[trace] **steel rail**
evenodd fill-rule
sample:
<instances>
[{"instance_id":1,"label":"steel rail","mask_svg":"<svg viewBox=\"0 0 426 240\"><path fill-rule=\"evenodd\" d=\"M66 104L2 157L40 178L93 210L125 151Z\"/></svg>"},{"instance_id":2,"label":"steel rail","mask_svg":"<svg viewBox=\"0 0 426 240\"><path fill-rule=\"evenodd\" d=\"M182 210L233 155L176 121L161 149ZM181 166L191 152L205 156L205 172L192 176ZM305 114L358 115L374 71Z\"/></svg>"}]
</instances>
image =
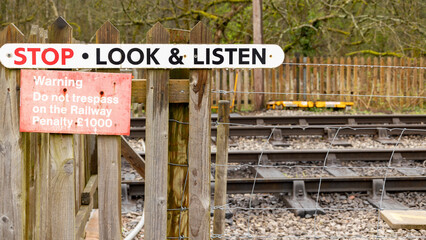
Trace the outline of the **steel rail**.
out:
<instances>
[{"instance_id":1,"label":"steel rail","mask_svg":"<svg viewBox=\"0 0 426 240\"><path fill-rule=\"evenodd\" d=\"M237 116L231 115L230 123L235 124L240 124L257 125L261 124L266 125L301 125L305 124L310 125L340 125L351 124L351 125L360 124L426 124L426 115L412 115L401 115L330 115L308 116ZM131 119L131 126L138 127L145 127L145 118L143 117ZM217 116L213 114L211 120L215 123L217 120Z\"/></svg>"},{"instance_id":2,"label":"steel rail","mask_svg":"<svg viewBox=\"0 0 426 240\"><path fill-rule=\"evenodd\" d=\"M248 151L228 151L228 162L233 163L257 163L261 154L264 160L265 161L272 162L299 162L306 161L304 162L324 161L327 154L331 157L330 155L334 155L338 161L389 161L389 160L394 150L394 157L396 153L401 154L402 158L406 160L426 160L426 148L420 149L343 149L334 149L326 150L328 149L312 150L278 150L254 151L256 150ZM216 153L212 151L211 156L211 161L215 163ZM142 156L146 154L142 152L138 153Z\"/></svg>"},{"instance_id":3,"label":"steel rail","mask_svg":"<svg viewBox=\"0 0 426 240\"><path fill-rule=\"evenodd\" d=\"M379 129L386 129L387 135L401 135L402 129L406 129L403 135L426 135L426 124L400 124L384 125L375 124L373 125L332 125L294 126L279 126L274 129L280 129L283 136L302 135L323 135L327 134L327 129L336 129L341 128L339 131L339 135L378 135ZM234 126L230 125L230 136L241 136L245 137L250 136L261 136L265 137L270 135L272 130L275 127L269 126L256 125L250 126ZM145 127L132 127L130 137L145 137ZM217 136L217 126L211 126L211 136Z\"/></svg>"},{"instance_id":4,"label":"steel rail","mask_svg":"<svg viewBox=\"0 0 426 240\"><path fill-rule=\"evenodd\" d=\"M257 178L254 193L288 193L292 192L293 186L293 181L300 180L304 181L306 190L309 193L316 193L318 190L318 185L321 180L321 192L325 192L329 193L334 192L367 192L372 190L373 184L372 185L373 179L383 179L383 177L376 176L372 177L326 177L321 179L319 178L293 178L271 179ZM386 191L392 192L407 191L426 191L426 177L420 176L414 177L387 177L385 187ZM228 179L227 184L227 194L240 194L251 193L255 179ZM121 183L129 185L129 196L139 196L144 195L144 182L128 181L124 181ZM212 194L214 191L214 182L212 182Z\"/></svg>"}]
</instances>

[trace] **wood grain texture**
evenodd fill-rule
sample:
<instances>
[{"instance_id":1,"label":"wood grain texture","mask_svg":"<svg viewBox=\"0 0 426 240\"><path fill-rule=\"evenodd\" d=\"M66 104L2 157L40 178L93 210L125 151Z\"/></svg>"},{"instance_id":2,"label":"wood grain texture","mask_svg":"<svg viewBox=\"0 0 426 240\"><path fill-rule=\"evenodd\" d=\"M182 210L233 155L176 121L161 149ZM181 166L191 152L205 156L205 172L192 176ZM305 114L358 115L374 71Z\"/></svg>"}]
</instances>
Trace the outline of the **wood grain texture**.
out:
<instances>
[{"instance_id":1,"label":"wood grain texture","mask_svg":"<svg viewBox=\"0 0 426 240\"><path fill-rule=\"evenodd\" d=\"M193 240L205 240L210 238L210 175L211 177L210 168L211 164L210 153L210 120L211 116L210 101L210 70L190 70L190 91L189 114L189 120L190 124L189 131L189 150L188 154L189 170L189 238ZM211 43L211 33L203 23L199 22L191 31L190 40L190 44Z\"/></svg>"},{"instance_id":2,"label":"wood grain texture","mask_svg":"<svg viewBox=\"0 0 426 240\"><path fill-rule=\"evenodd\" d=\"M189 128L188 124L178 123L181 122L189 122L189 103L172 103L171 100L172 96L169 95L169 119L174 119L178 121L169 121L169 150L168 160L169 164L168 168L167 209L175 209L188 208L189 203L188 184L188 142ZM189 237L189 218L187 210L181 211L167 211L167 238L175 238L181 236ZM177 44L187 44L189 41L190 31L174 29L173 32L169 30L170 34L170 43ZM175 71L178 69L172 69L170 72L170 78L184 78L187 84L186 91L181 95L186 97L189 102L189 70L181 71ZM169 88L173 87L170 83ZM169 83L173 81L169 79Z\"/></svg>"},{"instance_id":3,"label":"wood grain texture","mask_svg":"<svg viewBox=\"0 0 426 240\"><path fill-rule=\"evenodd\" d=\"M241 109L242 93L241 94L242 88L242 71L237 70L237 72L238 76L236 80L237 81L236 92L237 90L236 97L236 108L239 112Z\"/></svg>"},{"instance_id":4,"label":"wood grain texture","mask_svg":"<svg viewBox=\"0 0 426 240\"><path fill-rule=\"evenodd\" d=\"M27 172L26 177L28 195L27 196L27 208L26 212L27 226L27 239L47 239L47 232L50 220L49 217L50 210L49 205L49 185L50 181L49 176L50 172L49 155L49 133L27 133L29 137L27 144L28 153L26 159ZM31 25L30 35L27 40L28 43L45 43L46 39L47 31L35 25Z\"/></svg>"},{"instance_id":5,"label":"wood grain texture","mask_svg":"<svg viewBox=\"0 0 426 240\"><path fill-rule=\"evenodd\" d=\"M169 103L189 103L189 79L169 79ZM146 103L146 79L132 79L132 103Z\"/></svg>"},{"instance_id":6,"label":"wood grain texture","mask_svg":"<svg viewBox=\"0 0 426 240\"><path fill-rule=\"evenodd\" d=\"M304 82L304 70L305 66L303 65L299 65L297 69L298 69L298 79L296 82L297 93L299 94L295 95L297 96L297 100L302 100L304 96L305 95L301 95L300 93L304 93L304 87L305 83ZM303 63L303 57L298 57L298 63Z\"/></svg>"},{"instance_id":7,"label":"wood grain texture","mask_svg":"<svg viewBox=\"0 0 426 240\"><path fill-rule=\"evenodd\" d=\"M283 73L284 75L284 66L281 64L279 67L278 72L279 80L278 84L279 86L279 91L280 93L284 93L285 91L285 87L284 78ZM284 94L280 94L278 100L284 100Z\"/></svg>"},{"instance_id":8,"label":"wood grain texture","mask_svg":"<svg viewBox=\"0 0 426 240\"><path fill-rule=\"evenodd\" d=\"M49 193L48 191L50 212L49 214L50 220L48 228L48 239L72 239L74 237L76 206L75 165L76 167L73 135L63 134L51 134L49 138L50 158ZM72 27L62 17L58 17L48 28L48 43L71 43L72 39Z\"/></svg>"},{"instance_id":9,"label":"wood grain texture","mask_svg":"<svg viewBox=\"0 0 426 240\"><path fill-rule=\"evenodd\" d=\"M173 209L188 208L189 203L188 184L188 157L188 147L189 125L176 122L169 122L169 143L168 147L169 155L168 177L167 200L167 209ZM188 211L168 211L168 218L167 237L189 236L189 220ZM170 104L170 119L174 119L181 122L189 122L189 111L188 104L180 103L182 104Z\"/></svg>"},{"instance_id":10,"label":"wood grain texture","mask_svg":"<svg viewBox=\"0 0 426 240\"><path fill-rule=\"evenodd\" d=\"M339 95L340 93L339 99L340 101L344 101L345 100L345 96L342 95L345 94L345 67L343 66L345 63L345 61L343 57L340 57L340 65L342 65L339 68Z\"/></svg>"},{"instance_id":11,"label":"wood grain texture","mask_svg":"<svg viewBox=\"0 0 426 240\"><path fill-rule=\"evenodd\" d=\"M114 240L121 239L121 140L120 136L97 136L98 168L98 176L99 180L98 189L99 219L100 239L107 240ZM119 43L120 35L119 31L108 20L96 31L96 43ZM119 70L108 70L110 72L117 71Z\"/></svg>"},{"instance_id":12,"label":"wood grain texture","mask_svg":"<svg viewBox=\"0 0 426 240\"><path fill-rule=\"evenodd\" d=\"M398 96L399 84L399 69L397 68L395 68L391 71L393 71L393 80L392 95L394 96ZM395 66L399 66L400 63L398 58L394 57L393 60L394 67ZM394 97L392 101L393 105L397 106L399 102L399 99Z\"/></svg>"},{"instance_id":13,"label":"wood grain texture","mask_svg":"<svg viewBox=\"0 0 426 240\"><path fill-rule=\"evenodd\" d=\"M416 68L414 68L412 71L413 78L411 90L411 96L418 96L419 92L418 91L418 69ZM411 102L411 106L414 106L419 104L418 99L414 98L413 98ZM417 59L414 59L413 62L413 66L416 67L418 67L418 63ZM388 67L387 69L389 69Z\"/></svg>"},{"instance_id":14,"label":"wood grain texture","mask_svg":"<svg viewBox=\"0 0 426 240\"><path fill-rule=\"evenodd\" d=\"M81 195L81 201L82 205L88 205L92 203L93 203L94 197L94 195L98 187L98 176L96 175L92 175L86 185Z\"/></svg>"},{"instance_id":15,"label":"wood grain texture","mask_svg":"<svg viewBox=\"0 0 426 240\"><path fill-rule=\"evenodd\" d=\"M333 87L331 73L332 67L328 65L326 67L326 94L330 94L334 92L332 92ZM327 59L327 64L331 64L331 59L329 56ZM330 100L331 98L329 96L325 96L325 99L323 100Z\"/></svg>"},{"instance_id":16,"label":"wood grain texture","mask_svg":"<svg viewBox=\"0 0 426 240\"><path fill-rule=\"evenodd\" d=\"M168 158L168 145L169 99L168 92L169 70L147 70L147 77L146 126L146 158L145 213L145 239L166 239L167 231L167 180ZM158 22L147 32L147 43L169 43L170 36L168 31Z\"/></svg>"},{"instance_id":17,"label":"wood grain texture","mask_svg":"<svg viewBox=\"0 0 426 240\"><path fill-rule=\"evenodd\" d=\"M359 68L357 67L358 63L358 57L354 57L354 62L352 63L356 66L354 66L353 75L353 87L354 95L358 95L359 93L359 84L358 86L359 81L358 76L358 72ZM358 100L358 96L354 96L353 100L356 105L359 105L357 104Z\"/></svg>"},{"instance_id":18,"label":"wood grain texture","mask_svg":"<svg viewBox=\"0 0 426 240\"><path fill-rule=\"evenodd\" d=\"M229 91L228 86L227 81L228 83L228 70L226 69L221 69L222 75L221 87L220 90ZM229 100L229 94L225 93L221 93L220 96L220 100Z\"/></svg>"},{"instance_id":19,"label":"wood grain texture","mask_svg":"<svg viewBox=\"0 0 426 240\"><path fill-rule=\"evenodd\" d=\"M338 69L339 62L337 57L334 57L333 60L333 64L337 64L331 68L333 68L333 87L333 94L338 94L339 88L338 89L339 78L339 74ZM330 100L336 100L337 102L338 96L330 96Z\"/></svg>"},{"instance_id":20,"label":"wood grain texture","mask_svg":"<svg viewBox=\"0 0 426 240\"><path fill-rule=\"evenodd\" d=\"M223 101L219 101L218 120L219 124L217 128L217 139L216 143L217 149L216 160L215 183L214 202L214 206L226 206L227 176L228 152L229 123L229 119L230 109L230 105L229 101ZM225 209L214 209L213 234L223 234L225 230ZM222 238L212 238L218 240Z\"/></svg>"},{"instance_id":21,"label":"wood grain texture","mask_svg":"<svg viewBox=\"0 0 426 240\"><path fill-rule=\"evenodd\" d=\"M249 88L250 80L249 71L248 69L244 69L243 72L244 73L243 76L244 76L243 81L244 82L243 85L244 92L243 96L243 100L244 104L243 105L245 110L247 110L249 107L249 96L248 91L249 93Z\"/></svg>"},{"instance_id":22,"label":"wood grain texture","mask_svg":"<svg viewBox=\"0 0 426 240\"><path fill-rule=\"evenodd\" d=\"M0 239L22 240L26 234L25 217L25 202L26 198L25 187L25 171L23 147L21 144L22 137L19 131L19 92L17 88L19 85L19 70L8 70L0 64L0 155L0 188L2 192L0 196ZM15 25L10 24L0 32L0 46L6 43L19 43L24 41L24 36Z\"/></svg>"},{"instance_id":23,"label":"wood grain texture","mask_svg":"<svg viewBox=\"0 0 426 240\"><path fill-rule=\"evenodd\" d=\"M310 61L311 63L310 57L307 57L306 60L307 65L305 66L305 70L306 86L304 89L304 93L308 93L308 94L312 93L312 87L311 70L312 66L311 68ZM311 100L313 99L313 95L304 95L304 100Z\"/></svg>"},{"instance_id":24,"label":"wood grain texture","mask_svg":"<svg viewBox=\"0 0 426 240\"><path fill-rule=\"evenodd\" d=\"M121 239L121 142L120 137L112 136L98 136L97 140L98 162L98 195L100 239L109 239L113 240Z\"/></svg>"},{"instance_id":25,"label":"wood grain texture","mask_svg":"<svg viewBox=\"0 0 426 240\"><path fill-rule=\"evenodd\" d=\"M74 169L75 159L73 145L73 139L72 135L54 134L50 134L50 169L49 202L50 211L49 234L47 239L74 239L75 217L75 187L74 182L75 174Z\"/></svg>"},{"instance_id":26,"label":"wood grain texture","mask_svg":"<svg viewBox=\"0 0 426 240\"><path fill-rule=\"evenodd\" d=\"M291 87L290 70L290 66L289 64L285 64L285 92L291 92ZM285 62L287 63L291 63L290 62L289 58L285 58ZM284 100L289 98L288 95L285 95L285 99L282 100Z\"/></svg>"},{"instance_id":27,"label":"wood grain texture","mask_svg":"<svg viewBox=\"0 0 426 240\"><path fill-rule=\"evenodd\" d=\"M47 237L48 231L50 227L50 219L49 188L51 180L50 175L50 167L51 169L50 160L50 134L46 133L31 133L37 137L37 141L31 140L31 145L34 145L35 149L34 150L37 154L34 164L35 192L35 198L34 202L35 214L34 226L36 226L33 230L32 239L38 239L36 240L48 239Z\"/></svg>"},{"instance_id":28,"label":"wood grain texture","mask_svg":"<svg viewBox=\"0 0 426 240\"><path fill-rule=\"evenodd\" d=\"M372 93L373 95L377 95L379 92L378 86L379 82L379 73L380 69L377 67L373 67L373 88ZM374 57L373 62L374 66L378 66L379 64L379 59L378 57ZM372 99L374 103L377 102L377 98L375 97L372 98Z\"/></svg>"},{"instance_id":29,"label":"wood grain texture","mask_svg":"<svg viewBox=\"0 0 426 240\"><path fill-rule=\"evenodd\" d=\"M346 65L349 65L345 67L346 68L345 86L344 85L345 90L344 93L348 95L348 96L345 96L345 101L352 101L351 96L349 96L351 93L352 90L353 92L352 82L353 84L352 77L352 66L349 66L352 65L352 59L349 57L347 57L346 60Z\"/></svg>"},{"instance_id":30,"label":"wood grain texture","mask_svg":"<svg viewBox=\"0 0 426 240\"><path fill-rule=\"evenodd\" d=\"M84 235L86 223L88 222L90 215L91 212L93 208L93 202L92 202L88 205L82 205L76 215L75 220L76 218L75 235L75 240L84 239Z\"/></svg>"},{"instance_id":31,"label":"wood grain texture","mask_svg":"<svg viewBox=\"0 0 426 240\"><path fill-rule=\"evenodd\" d=\"M132 167L134 169L135 169L140 176L145 179L145 161L130 145L126 139L122 136L121 137L121 154L127 161Z\"/></svg>"},{"instance_id":32,"label":"wood grain texture","mask_svg":"<svg viewBox=\"0 0 426 240\"><path fill-rule=\"evenodd\" d=\"M263 37L262 4L262 0L254 0L252 5L253 13L253 44L263 44ZM253 77L254 85L254 92L264 92L264 84L263 69L253 69L254 79ZM265 98L264 94L254 94L254 109L259 110L263 109L264 105Z\"/></svg>"},{"instance_id":33,"label":"wood grain texture","mask_svg":"<svg viewBox=\"0 0 426 240\"><path fill-rule=\"evenodd\" d=\"M420 69L419 72L419 88L420 96L425 96L424 87L426 83L425 81L424 74L424 69ZM425 58L421 56L419 64L421 68L425 66ZM420 99L420 107L423 108L425 100L424 99Z\"/></svg>"},{"instance_id":34,"label":"wood grain texture","mask_svg":"<svg viewBox=\"0 0 426 240\"><path fill-rule=\"evenodd\" d=\"M390 68L386 68L386 86L385 90L386 92L385 94L390 97L392 89L393 85L391 84L392 78L392 69ZM387 59L387 64L388 66L392 66L392 59L393 58L389 57ZM389 105L390 107L391 105L391 99L388 97L387 96L386 100Z\"/></svg>"}]
</instances>

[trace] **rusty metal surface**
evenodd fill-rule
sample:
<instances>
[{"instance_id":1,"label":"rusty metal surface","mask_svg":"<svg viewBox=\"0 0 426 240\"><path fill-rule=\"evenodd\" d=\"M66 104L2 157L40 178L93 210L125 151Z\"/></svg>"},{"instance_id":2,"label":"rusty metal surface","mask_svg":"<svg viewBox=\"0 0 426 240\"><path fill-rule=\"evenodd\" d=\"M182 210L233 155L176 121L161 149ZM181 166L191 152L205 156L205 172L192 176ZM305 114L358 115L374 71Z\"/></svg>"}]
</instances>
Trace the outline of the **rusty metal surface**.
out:
<instances>
[{"instance_id":1,"label":"rusty metal surface","mask_svg":"<svg viewBox=\"0 0 426 240\"><path fill-rule=\"evenodd\" d=\"M286 162L309 161L324 161L327 151L329 155L334 154L337 161L389 161L393 151L393 149L331 149L329 150L326 149L322 150L270 150L262 151L258 150L246 151L229 151L228 160L231 163L257 163L261 154L267 161L274 162ZM405 160L426 160L426 149L395 149L394 154L399 153ZM214 162L216 153L212 151L211 156L212 162ZM138 153L143 157L145 155L142 151Z\"/></svg>"},{"instance_id":2,"label":"rusty metal surface","mask_svg":"<svg viewBox=\"0 0 426 240\"><path fill-rule=\"evenodd\" d=\"M390 125L397 124L426 124L426 115L332 115L334 116L326 115L322 115L318 116L231 116L230 121L233 124L241 124L256 125L259 121L259 119L263 120L264 125L299 125L301 121L305 121L309 125L338 125L371 124L379 124L381 125L386 124ZM140 127L145 126L145 118L143 117L131 119L131 126ZM212 122L217 122L217 117L212 114Z\"/></svg>"},{"instance_id":3,"label":"rusty metal surface","mask_svg":"<svg viewBox=\"0 0 426 240\"><path fill-rule=\"evenodd\" d=\"M336 129L340 128L338 135L378 135L379 129L384 129L388 135L400 135L403 129L405 128L404 135L426 135L426 124L409 124L387 125L380 125L376 124L367 126L359 125L347 125L343 126L331 125L301 126L280 126L275 129L281 129L283 136L302 135L326 135L327 128L332 128ZM266 137L270 135L273 127L267 126L230 126L230 136L261 136ZM145 137L145 127L131 127L131 137ZM216 137L217 131L216 126L212 126L211 131L211 135Z\"/></svg>"},{"instance_id":4,"label":"rusty metal surface","mask_svg":"<svg viewBox=\"0 0 426 240\"><path fill-rule=\"evenodd\" d=\"M332 192L364 192L373 191L373 179L383 179L383 177L331 177L321 178L321 192L331 193ZM305 181L305 188L308 193L314 193L318 192L318 185L320 181L320 178L294 178L272 179L263 179L258 178L255 185L254 193L290 193L293 189L293 181ZM387 177L385 185L385 190L389 192L410 191L426 191L426 177ZM239 193L243 194L247 193L251 193L255 179L229 179L227 182L227 194L235 194ZM129 196L140 196L144 194L144 182L123 181L123 184L129 184Z\"/></svg>"}]
</instances>

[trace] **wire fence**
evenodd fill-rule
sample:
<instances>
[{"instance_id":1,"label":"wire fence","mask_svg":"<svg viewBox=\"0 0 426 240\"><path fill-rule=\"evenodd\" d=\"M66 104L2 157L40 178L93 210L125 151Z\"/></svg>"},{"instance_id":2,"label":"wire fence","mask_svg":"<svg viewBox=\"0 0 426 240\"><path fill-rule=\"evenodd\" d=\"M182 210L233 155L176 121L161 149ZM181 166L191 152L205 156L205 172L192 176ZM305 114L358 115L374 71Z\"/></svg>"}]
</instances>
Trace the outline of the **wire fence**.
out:
<instances>
[{"instance_id":1,"label":"wire fence","mask_svg":"<svg viewBox=\"0 0 426 240\"><path fill-rule=\"evenodd\" d=\"M397 109L423 107L425 95L424 88L425 84L425 73L424 58L414 59L384 58L360 58L356 57L340 58L296 58L288 57L283 64L274 69L263 69L263 91L255 91L252 69L224 69L212 71L212 105L218 104L219 99L230 99L235 103L234 110L249 110L253 109L255 95L262 94L266 102L271 101L340 101L353 102L356 108L367 109L371 108L384 109L389 106Z\"/></svg>"},{"instance_id":2,"label":"wire fence","mask_svg":"<svg viewBox=\"0 0 426 240\"><path fill-rule=\"evenodd\" d=\"M341 136L341 130L348 129L354 130L377 129L366 126L353 127L339 126L329 126L336 130L332 138L328 143L327 152L322 162L318 165L307 162L292 164L281 162L268 163L263 161L262 157L275 131L286 127L277 125L261 125L272 129L269 136L265 137L257 162L250 164L238 164L238 167L262 168L319 169L320 173L317 179L319 179L318 190L309 196L315 203L315 211L310 218L305 219L296 217L288 217L294 215L290 211L306 209L291 207L276 202L281 200L278 198L271 202L266 201L262 204L254 203L259 195L264 196L255 192L257 181L261 178L256 170L252 179L253 182L250 193L237 199L244 199L244 203L229 202L225 205L217 206L211 205L211 210L220 209L233 212L232 224L227 224L227 230L222 234L211 234L211 238L216 239L426 239L424 232L391 230L384 222L380 213L387 208L382 205L386 195L386 181L391 175L392 170L404 169L409 170L421 170L426 174L425 161L423 165L407 166L394 166L394 154L400 145L404 136L413 131L426 133L425 129L382 127L388 131L397 131L401 133L396 137L396 141L393 146L391 155L385 166L350 166L328 165L329 155L335 146L336 139ZM326 203L321 200L325 195L321 190L323 180L329 168L354 170L355 169L367 169L385 171L380 175L374 175L375 178L383 180L383 185L378 206L371 205L360 207L355 204L346 203L340 206ZM168 209L169 212L179 211L179 233L182 233L177 237L168 237L168 239L189 239L183 229L187 226L181 222L182 214L188 211L188 206L185 206L184 195L182 195L179 208ZM346 225L340 224L338 229L324 231L325 221L334 222L333 217L348 213L354 217L347 220ZM211 126L225 125L240 127L255 127L259 125L232 123L223 123L216 121ZM188 177L187 164L176 164L170 163L169 166L185 168L186 173L182 191L186 192ZM285 224L276 225L277 222L286 220L292 220L295 224L291 230L283 231ZM367 224L371 225L358 231L353 229L357 227L356 223L364 225L365 218L355 219L363 215L369 216ZM219 166L236 167L236 164L218 164L212 163L212 170ZM190 123L172 119L168 121L187 126ZM315 128L315 126L293 126L300 129ZM317 211L324 211L326 215L320 215ZM275 222L269 229L267 224ZM260 230L268 228L268 233ZM362 193L359 198L366 197ZM371 216L376 215L375 220ZM410 209L417 209L417 206ZM372 224L377 225L372 228ZM350 193L356 195L359 193ZM236 196L230 196L231 199Z\"/></svg>"},{"instance_id":3,"label":"wire fence","mask_svg":"<svg viewBox=\"0 0 426 240\"><path fill-rule=\"evenodd\" d=\"M304 210L304 208L274 207L257 207L253 206L252 201L256 196L255 189L257 180L259 179L257 170L255 173L251 192L248 196L249 200L246 208L237 206L233 207L228 204L224 206L212 206L212 209L223 209L229 211L234 211L234 216L237 216L239 212L243 211L246 215L246 224L241 227L241 223L228 226L226 233L213 235L212 238L225 239L425 239L426 237L422 232L417 235L410 236L409 232L404 232L395 231L386 228L381 218L380 212L387 209L382 204L386 193L385 188L387 179L389 175L389 171L395 169L410 169L425 170L424 167L399 167L391 166L395 151L400 143L404 134L415 129L397 128L384 128L389 131L399 130L401 131L393 147L391 156L386 166L382 167L370 166L371 167L335 166L331 168L351 169L358 168L381 170L386 170L382 176L374 176L379 179L383 179L383 187L381 193L378 207L372 206L368 208L350 207L330 207L322 206L320 202L322 181L326 170L329 166L327 164L329 154L332 149L340 131L345 128L350 128L354 130L360 130L368 128L360 126L356 128L348 127L333 127L336 131L327 149L327 154L322 162L322 166L303 165L289 166L286 164L278 164L270 165L262 162L262 156L265 151L264 146L256 164L243 164L255 168L260 167L262 168L267 167L271 168L286 167L293 168L297 167L306 168L320 168L319 185L316 194L312 194L315 199L315 212L313 215L313 221L296 218L299 224L298 228L302 228L306 231L295 236L288 233L280 233L280 228L272 229L270 234L265 235L257 234L259 226L251 221L252 218L262 221L260 211L267 214L265 215L272 218L277 218L276 221L283 221L283 218L278 217L268 213L275 212L284 215L289 215L291 210ZM343 234L352 231L353 225L346 226L328 233L320 230L323 219L318 213L319 210L323 210L328 214L335 216L341 212L353 211L355 216L364 212L371 213L377 213L376 221L377 221L374 233L370 228L369 232L361 234ZM264 144L267 145L275 130L280 128L280 126L270 125L271 132ZM226 124L233 126L251 126L255 127L257 125L226 123L214 122L215 125ZM308 231L307 222L311 223L314 231ZM212 164L212 168L219 166L216 164ZM228 167L236 167L232 163ZM267 228L267 226L260 226L260 228ZM379 231L385 227L386 231ZM234 234L237 232L243 232L239 234ZM309 128L309 126L299 128ZM426 130L419 129L421 132Z\"/></svg>"},{"instance_id":4,"label":"wire fence","mask_svg":"<svg viewBox=\"0 0 426 240\"><path fill-rule=\"evenodd\" d=\"M289 126L269 125L261 125L272 130L270 135L263 139L260 154L256 163L229 164L225 165L212 163L210 167L226 166L231 169L237 166L254 169L253 182L250 193L240 196L229 196L235 199L222 206L211 205L211 210L221 209L232 212L234 216L223 234L211 234L211 238L218 239L407 239L426 239L426 231L391 230L382 219L381 212L387 208L382 204L386 198L386 182L395 170L414 170L426 172L425 163L413 165L396 165L393 161L395 152L410 131L426 132L424 129L382 127L387 131L400 131L393 146L391 156L387 162L380 165L362 166L328 165L330 152L335 148L335 141L345 129L360 131L367 129L378 129L366 126L328 126L335 131L331 139L328 143L326 156L320 163L314 164L307 162L294 163L274 162L275 163L264 162L262 156L270 146L269 142L276 130L283 129ZM239 75L248 81L234 79L236 72L231 69L216 71L213 75L211 95L213 104L221 97L236 101L234 109L243 109L245 103L253 100L249 96L260 94L279 100L293 95L297 100L301 96L314 99L348 99L369 106L380 103L382 108L392 109L395 104L423 106L424 100L424 74L423 59L416 66L388 65L300 63L286 62L276 70L271 70L265 84L265 92L254 92L252 88L253 79L250 71L244 71ZM261 179L256 168L290 169L288 170L302 169L307 171L316 170L316 177L319 182L317 191L307 196L315 202L314 212L310 218L302 218L294 217L292 211L305 209L290 207L282 203L282 196L269 196L269 200L259 204L258 198L266 195L256 193L257 182ZM384 181L377 206L353 204L349 202L334 205L323 200L331 194L322 191L323 180L330 177L327 170L331 168L353 170L373 170L380 175L371 176ZM178 212L179 234L167 239L188 239L187 222L183 216L188 213L188 201L183 193L176 207L169 208L167 212ZM187 192L188 176L188 164L169 163L169 168L181 168L185 173L181 193ZM237 127L257 127L253 124L247 124L212 122L212 127L224 124ZM188 122L169 118L170 123L188 126ZM365 202L367 195L358 193L350 193ZM408 86L401 83L411 78L409 87L416 90L405 91ZM292 126L293 128L308 129L317 126ZM409 78L407 74L415 71L416 77ZM288 221L294 222L292 226L279 222ZM363 73L359 72L361 68L371 69ZM275 85L266 85L274 81L272 75L276 78ZM289 66L295 67L289 72L285 73ZM355 79L358 85L348 84ZM378 88L368 86L369 81ZM333 229L330 223L340 226ZM326 215L321 215L318 211L324 211ZM346 87L351 88L355 87L355 90L347 90ZM336 219L346 222L342 225ZM341 214L347 220L339 218ZM388 92L385 87L391 87ZM244 202L236 203L239 199ZM267 223L273 225L268 228ZM387 73L382 71L393 70ZM340 68L344 68L343 73Z\"/></svg>"}]
</instances>

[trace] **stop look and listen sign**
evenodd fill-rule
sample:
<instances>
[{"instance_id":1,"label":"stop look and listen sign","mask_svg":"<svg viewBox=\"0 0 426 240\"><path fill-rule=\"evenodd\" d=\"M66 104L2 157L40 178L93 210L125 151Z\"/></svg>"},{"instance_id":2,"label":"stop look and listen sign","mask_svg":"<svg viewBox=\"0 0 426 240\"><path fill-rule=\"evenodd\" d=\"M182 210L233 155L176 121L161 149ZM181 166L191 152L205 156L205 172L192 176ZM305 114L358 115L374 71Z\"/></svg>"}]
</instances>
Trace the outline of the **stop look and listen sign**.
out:
<instances>
[{"instance_id":1,"label":"stop look and listen sign","mask_svg":"<svg viewBox=\"0 0 426 240\"><path fill-rule=\"evenodd\" d=\"M21 70L21 87L20 130L27 132L42 132L123 135L130 135L130 114L131 74L96 73L60 71ZM185 68L201 69L206 68L271 68L279 66L284 61L284 54L280 46L274 45L258 45L250 44L228 45L201 44L197 45L169 44L5 44L0 49L0 61L6 68L39 68L62 69L101 68L150 68L154 69Z\"/></svg>"},{"instance_id":2,"label":"stop look and listen sign","mask_svg":"<svg viewBox=\"0 0 426 240\"><path fill-rule=\"evenodd\" d=\"M274 45L264 45L244 44L232 45L226 44L222 45L206 44L193 45L175 44L5 44L0 49L0 59L3 65L9 68L47 68L51 69L56 68L60 69L69 68L77 69L84 68L160 68L164 69L171 68L273 68L279 66L284 61L284 54L280 46Z\"/></svg>"}]
</instances>

